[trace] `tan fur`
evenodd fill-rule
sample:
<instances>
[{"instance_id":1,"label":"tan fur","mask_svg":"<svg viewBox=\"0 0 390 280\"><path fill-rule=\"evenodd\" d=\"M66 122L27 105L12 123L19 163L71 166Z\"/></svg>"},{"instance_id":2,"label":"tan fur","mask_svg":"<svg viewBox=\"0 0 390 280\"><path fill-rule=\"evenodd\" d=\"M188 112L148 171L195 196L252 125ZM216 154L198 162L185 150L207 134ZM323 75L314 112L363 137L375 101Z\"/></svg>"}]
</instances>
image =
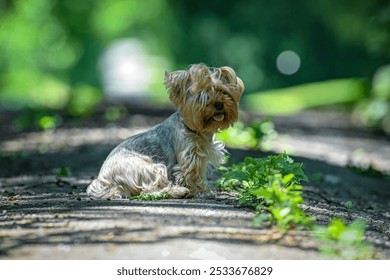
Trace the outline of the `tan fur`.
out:
<instances>
[{"instance_id":1,"label":"tan fur","mask_svg":"<svg viewBox=\"0 0 390 280\"><path fill-rule=\"evenodd\" d=\"M172 103L178 107L186 125L191 129L198 132L215 132L219 129L225 129L238 120L238 112L237 108L240 97L244 90L244 86L242 80L237 77L233 69L229 67L223 67L212 70L202 64L197 64L190 67L189 71L178 71L167 74L166 72L165 84L169 92ZM225 113L225 120L221 122L211 122L205 123L206 119L213 115L215 109L212 105L217 101L222 102L226 106Z\"/></svg>"}]
</instances>

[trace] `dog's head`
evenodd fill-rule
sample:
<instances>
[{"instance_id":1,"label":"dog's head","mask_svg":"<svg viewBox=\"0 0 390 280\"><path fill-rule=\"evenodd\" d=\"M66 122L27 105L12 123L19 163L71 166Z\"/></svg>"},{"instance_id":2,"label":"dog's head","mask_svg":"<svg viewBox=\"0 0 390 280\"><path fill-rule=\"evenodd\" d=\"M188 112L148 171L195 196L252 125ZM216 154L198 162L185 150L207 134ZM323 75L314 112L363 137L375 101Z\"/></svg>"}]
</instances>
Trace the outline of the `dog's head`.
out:
<instances>
[{"instance_id":1,"label":"dog's head","mask_svg":"<svg viewBox=\"0 0 390 280\"><path fill-rule=\"evenodd\" d=\"M240 98L244 90L244 85L241 79L237 77L233 69L228 67L215 68L211 69L202 64L191 65L188 71L182 70L165 74L165 84L168 90L172 103L178 108L186 126L192 130L199 132L215 132L221 129L227 128L237 120L238 116L238 106Z\"/></svg>"}]
</instances>

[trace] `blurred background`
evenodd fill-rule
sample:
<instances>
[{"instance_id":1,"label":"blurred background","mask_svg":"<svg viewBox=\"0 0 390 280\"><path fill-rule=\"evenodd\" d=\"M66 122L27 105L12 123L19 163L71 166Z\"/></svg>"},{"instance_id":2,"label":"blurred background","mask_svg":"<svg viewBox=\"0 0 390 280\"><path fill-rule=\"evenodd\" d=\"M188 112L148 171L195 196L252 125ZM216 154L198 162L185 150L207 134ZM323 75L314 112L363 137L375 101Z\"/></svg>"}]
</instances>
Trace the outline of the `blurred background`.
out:
<instances>
[{"instance_id":1,"label":"blurred background","mask_svg":"<svg viewBox=\"0 0 390 280\"><path fill-rule=\"evenodd\" d=\"M0 110L24 112L66 112L69 116L86 117L92 115L96 107L103 102L144 102L160 104L169 103L163 84L164 70L169 71L186 68L190 64L202 62L210 66L228 65L234 68L247 87L240 108L266 115L294 114L306 109L328 107L348 111L356 122L388 134L390 130L390 2L386 0L319 0L315 1L251 0L242 1L208 0L82 0L0 0ZM60 119L56 114L41 113L38 118L25 117L15 124L21 129L28 127L33 120L41 129L50 129L59 125ZM107 113L107 118L112 119L121 114L120 110L113 109Z\"/></svg>"}]
</instances>

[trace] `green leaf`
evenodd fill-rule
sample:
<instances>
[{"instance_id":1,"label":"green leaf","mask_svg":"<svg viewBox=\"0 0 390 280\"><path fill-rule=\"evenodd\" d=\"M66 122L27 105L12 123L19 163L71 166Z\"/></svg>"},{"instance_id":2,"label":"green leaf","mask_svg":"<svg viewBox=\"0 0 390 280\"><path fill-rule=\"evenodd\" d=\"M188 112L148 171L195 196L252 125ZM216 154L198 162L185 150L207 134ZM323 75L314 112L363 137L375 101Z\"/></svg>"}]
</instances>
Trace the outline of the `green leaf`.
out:
<instances>
[{"instance_id":1,"label":"green leaf","mask_svg":"<svg viewBox=\"0 0 390 280\"><path fill-rule=\"evenodd\" d=\"M286 215L290 214L291 210L292 209L287 207L282 209L281 209L279 213L280 216L283 217L288 216Z\"/></svg>"},{"instance_id":2,"label":"green leaf","mask_svg":"<svg viewBox=\"0 0 390 280\"><path fill-rule=\"evenodd\" d=\"M294 174L289 174L283 177L283 182L284 184L288 184L294 177Z\"/></svg>"},{"instance_id":3,"label":"green leaf","mask_svg":"<svg viewBox=\"0 0 390 280\"><path fill-rule=\"evenodd\" d=\"M345 230L346 226L343 221L336 219L334 221L333 219L328 227L328 233L331 238L335 239L339 239L339 238L344 230Z\"/></svg>"}]
</instances>

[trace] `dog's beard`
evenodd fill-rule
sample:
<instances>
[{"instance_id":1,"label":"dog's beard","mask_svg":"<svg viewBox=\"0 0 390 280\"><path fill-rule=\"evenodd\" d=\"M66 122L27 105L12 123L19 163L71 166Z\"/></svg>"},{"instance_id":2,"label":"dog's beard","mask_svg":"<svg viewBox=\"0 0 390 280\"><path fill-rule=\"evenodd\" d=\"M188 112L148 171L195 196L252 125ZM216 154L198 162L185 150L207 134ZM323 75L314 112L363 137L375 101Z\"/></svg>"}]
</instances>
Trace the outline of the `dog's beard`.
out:
<instances>
[{"instance_id":1,"label":"dog's beard","mask_svg":"<svg viewBox=\"0 0 390 280\"><path fill-rule=\"evenodd\" d=\"M182 116L184 123L192 130L199 132L209 132L213 133L227 128L237 121L238 115L238 110L237 105L232 101L228 102L224 101L224 110L216 110L213 106L214 103L212 102L205 107L199 104L188 104L180 108L180 112Z\"/></svg>"}]
</instances>

